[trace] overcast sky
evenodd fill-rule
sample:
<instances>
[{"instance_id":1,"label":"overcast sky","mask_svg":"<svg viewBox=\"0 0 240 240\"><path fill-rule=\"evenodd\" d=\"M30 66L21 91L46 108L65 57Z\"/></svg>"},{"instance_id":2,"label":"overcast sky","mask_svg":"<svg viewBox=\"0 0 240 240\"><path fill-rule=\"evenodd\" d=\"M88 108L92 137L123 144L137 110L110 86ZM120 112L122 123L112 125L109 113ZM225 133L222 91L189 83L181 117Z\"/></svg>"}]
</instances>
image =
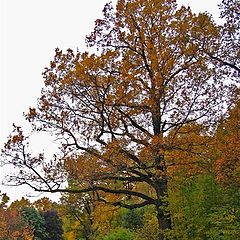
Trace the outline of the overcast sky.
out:
<instances>
[{"instance_id":1,"label":"overcast sky","mask_svg":"<svg viewBox=\"0 0 240 240\"><path fill-rule=\"evenodd\" d=\"M12 123L19 125L28 126L22 115L28 110L29 106L34 106L43 86L43 80L41 75L45 66L46 68L54 56L54 51L56 47L65 50L68 48L85 50L85 36L93 30L94 24L94 20L101 17L104 4L109 1L103 0L0 0L1 35L0 70L0 149L12 129ZM178 0L178 4L183 4L190 5L195 12L202 11L208 11L213 14L216 19L219 14L217 5L221 0ZM12 199L20 198L27 192L22 188L3 188L0 184L0 190L7 193ZM6 170L0 167L0 182L3 177ZM44 148L44 139L37 144Z\"/></svg>"}]
</instances>

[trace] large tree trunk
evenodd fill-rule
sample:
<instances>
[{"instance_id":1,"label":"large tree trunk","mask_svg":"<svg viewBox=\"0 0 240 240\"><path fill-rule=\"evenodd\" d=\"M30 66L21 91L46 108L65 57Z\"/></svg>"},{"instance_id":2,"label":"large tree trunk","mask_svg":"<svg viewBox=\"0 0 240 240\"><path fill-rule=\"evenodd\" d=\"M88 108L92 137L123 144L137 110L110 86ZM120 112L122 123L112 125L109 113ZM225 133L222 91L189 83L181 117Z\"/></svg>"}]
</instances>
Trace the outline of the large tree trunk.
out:
<instances>
[{"instance_id":1,"label":"large tree trunk","mask_svg":"<svg viewBox=\"0 0 240 240\"><path fill-rule=\"evenodd\" d=\"M159 240L163 240L165 239L164 236L164 230L169 229L171 229L171 220L169 214L164 213L164 212L158 205L157 210L157 216L159 228Z\"/></svg>"},{"instance_id":2,"label":"large tree trunk","mask_svg":"<svg viewBox=\"0 0 240 240\"><path fill-rule=\"evenodd\" d=\"M166 212L166 208L168 204L168 200L166 199L167 195L167 187L168 181L166 173L167 171L163 153L160 154L160 151L163 140L163 135L161 123L162 123L160 105L160 100L159 96L163 93L161 90L156 91L155 86L153 86L154 94L151 99L154 99L155 105L152 112L152 120L154 136L158 137L162 140L152 145L154 159L156 175L157 179L155 183L155 187L157 198L156 209L157 207L157 216L159 227L159 240L164 240L164 230L171 229L171 221L169 213ZM156 95L157 91L159 94Z\"/></svg>"},{"instance_id":3,"label":"large tree trunk","mask_svg":"<svg viewBox=\"0 0 240 240\"><path fill-rule=\"evenodd\" d=\"M159 228L159 240L164 240L164 230L171 229L171 220L170 215L166 210L167 205L168 207L167 192L167 179L165 176L164 178L158 181L157 186L157 190L156 188L157 194L157 206L156 204L157 212L157 216Z\"/></svg>"}]
</instances>

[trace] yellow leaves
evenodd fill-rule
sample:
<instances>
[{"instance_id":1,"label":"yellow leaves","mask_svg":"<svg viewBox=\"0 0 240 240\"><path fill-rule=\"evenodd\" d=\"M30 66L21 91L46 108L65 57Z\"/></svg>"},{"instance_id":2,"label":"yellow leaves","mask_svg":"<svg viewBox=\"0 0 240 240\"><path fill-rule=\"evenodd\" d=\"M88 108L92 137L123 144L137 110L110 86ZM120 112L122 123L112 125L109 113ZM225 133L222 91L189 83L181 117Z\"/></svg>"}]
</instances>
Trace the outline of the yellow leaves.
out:
<instances>
[{"instance_id":1,"label":"yellow leaves","mask_svg":"<svg viewBox=\"0 0 240 240\"><path fill-rule=\"evenodd\" d=\"M27 227L25 228L24 228L22 236L23 238L23 240L34 240L34 235L32 230L28 227Z\"/></svg>"},{"instance_id":2,"label":"yellow leaves","mask_svg":"<svg viewBox=\"0 0 240 240\"><path fill-rule=\"evenodd\" d=\"M207 170L203 167L204 165L204 161L205 159L200 157L196 154L192 154L191 151L177 150L172 150L174 151L169 151L166 155L167 166L169 164L168 170L168 174L173 177L179 175L185 176L186 177L190 177L199 173L201 173Z\"/></svg>"},{"instance_id":3,"label":"yellow leaves","mask_svg":"<svg viewBox=\"0 0 240 240\"><path fill-rule=\"evenodd\" d=\"M180 180L182 176L188 178L199 173L205 172L209 170L210 165L208 162L208 157L207 153L212 139L208 136L204 135L204 129L201 125L195 124L188 124L179 129L174 130L170 133L168 137L165 138L167 144L170 144L171 150L166 152L166 157L167 165L169 165L168 170L168 174L176 179L180 176Z\"/></svg>"},{"instance_id":4,"label":"yellow leaves","mask_svg":"<svg viewBox=\"0 0 240 240\"><path fill-rule=\"evenodd\" d=\"M15 200L17 201L12 202L9 208L10 209L20 210L25 207L30 207L31 204L29 200L23 197L19 200Z\"/></svg>"},{"instance_id":5,"label":"yellow leaves","mask_svg":"<svg viewBox=\"0 0 240 240\"><path fill-rule=\"evenodd\" d=\"M102 167L101 168L100 162L99 162L97 157L90 155L86 154L88 155L80 155L76 157L70 157L65 159L64 166L68 173L71 178L75 179L80 182L84 179L85 180L91 179L94 176L99 172Z\"/></svg>"},{"instance_id":6,"label":"yellow leaves","mask_svg":"<svg viewBox=\"0 0 240 240\"><path fill-rule=\"evenodd\" d=\"M222 184L225 180L226 176L226 169L229 173L230 171L229 166L227 166L226 161L224 158L221 158L216 161L215 161L214 165L214 169L215 169L217 176L216 174L216 179L218 182L222 182ZM226 166L224 169L224 165Z\"/></svg>"},{"instance_id":7,"label":"yellow leaves","mask_svg":"<svg viewBox=\"0 0 240 240\"><path fill-rule=\"evenodd\" d=\"M160 136L153 136L151 140L151 144L149 146L145 147L143 147L140 151L138 155L140 160L145 163L149 164L153 164L154 160L154 156L163 156L165 151L164 146L163 138Z\"/></svg>"},{"instance_id":8,"label":"yellow leaves","mask_svg":"<svg viewBox=\"0 0 240 240\"><path fill-rule=\"evenodd\" d=\"M21 236L22 235L21 232L17 231L14 231L11 236L13 240L18 240Z\"/></svg>"},{"instance_id":9,"label":"yellow leaves","mask_svg":"<svg viewBox=\"0 0 240 240\"><path fill-rule=\"evenodd\" d=\"M66 85L70 85L73 84L73 79L70 77L72 76L68 76L63 79L61 81L62 88L66 86Z\"/></svg>"},{"instance_id":10,"label":"yellow leaves","mask_svg":"<svg viewBox=\"0 0 240 240\"><path fill-rule=\"evenodd\" d=\"M42 113L46 113L47 116L47 113L50 107L49 100L47 99L45 95L42 95L39 101L40 104L39 109ZM54 95L54 92L53 93Z\"/></svg>"},{"instance_id":11,"label":"yellow leaves","mask_svg":"<svg viewBox=\"0 0 240 240\"><path fill-rule=\"evenodd\" d=\"M73 229L69 231L65 231L64 234L64 239L69 240L76 240L77 238L77 229L78 231L77 227L79 226L79 222L77 221L76 220L72 227Z\"/></svg>"},{"instance_id":12,"label":"yellow leaves","mask_svg":"<svg viewBox=\"0 0 240 240\"><path fill-rule=\"evenodd\" d=\"M219 183L227 185L231 184L235 185L239 185L240 183L240 160L239 162L240 157L239 153L229 152L221 152L220 156L222 156L220 158L215 161L213 166L215 171L216 179ZM234 147L234 149L238 148L239 145Z\"/></svg>"},{"instance_id":13,"label":"yellow leaves","mask_svg":"<svg viewBox=\"0 0 240 240\"><path fill-rule=\"evenodd\" d=\"M94 223L94 228L98 229L99 234L102 234L107 232L111 226L111 221L116 213L116 210L117 208L113 206L104 204L102 203L98 203L95 208L93 213Z\"/></svg>"},{"instance_id":14,"label":"yellow leaves","mask_svg":"<svg viewBox=\"0 0 240 240\"><path fill-rule=\"evenodd\" d=\"M151 145L152 143L153 148L155 148L155 145L158 149L163 143L163 137L159 135L154 135L156 136L153 136L151 140Z\"/></svg>"},{"instance_id":15,"label":"yellow leaves","mask_svg":"<svg viewBox=\"0 0 240 240\"><path fill-rule=\"evenodd\" d=\"M104 150L103 157L108 164L109 167L125 167L129 166L129 164L131 164L128 158L125 153L121 150L124 149L124 141L114 140L107 145Z\"/></svg>"},{"instance_id":16,"label":"yellow leaves","mask_svg":"<svg viewBox=\"0 0 240 240\"><path fill-rule=\"evenodd\" d=\"M143 148L142 148L138 155L138 156L141 161L141 162L146 163L151 163L153 158L153 155L151 147L145 147Z\"/></svg>"}]
</instances>

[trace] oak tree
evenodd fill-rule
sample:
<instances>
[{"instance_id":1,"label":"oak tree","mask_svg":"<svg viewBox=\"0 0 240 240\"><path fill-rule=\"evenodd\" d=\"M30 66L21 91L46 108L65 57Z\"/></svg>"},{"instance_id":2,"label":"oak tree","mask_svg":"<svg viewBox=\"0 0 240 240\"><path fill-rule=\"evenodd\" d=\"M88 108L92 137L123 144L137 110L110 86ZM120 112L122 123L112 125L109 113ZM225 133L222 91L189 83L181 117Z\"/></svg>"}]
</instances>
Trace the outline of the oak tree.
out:
<instances>
[{"instance_id":1,"label":"oak tree","mask_svg":"<svg viewBox=\"0 0 240 240\"><path fill-rule=\"evenodd\" d=\"M119 0L115 10L110 3L105 5L103 19L96 20L94 30L86 39L88 46L99 49L96 54L74 52L69 49L65 53L57 48L54 59L43 74L46 83L36 108L30 108L25 117L32 123L34 131L47 131L55 135L60 143L60 152L48 161L41 152L38 156L32 155L29 149L28 140L24 135L21 128L16 126L3 151L6 163L12 164L19 170L19 174L8 177L16 184L27 184L37 191L80 193L94 192L102 202L131 209L151 205L155 206L160 232L159 239L164 239L163 230L171 229L171 216L165 209L168 204L167 199L169 175L168 170L178 156L171 153L176 151L198 157L198 161L205 157L199 150L199 144L204 144L191 136L196 129L191 127L186 130L186 126L202 126L196 130L201 135L211 133L231 98L231 89L220 66L208 55L220 53L221 40L219 28L208 14L202 13L195 15L190 8L177 8L176 0ZM65 181L76 183L66 188ZM184 135L184 141L179 141L179 135Z\"/></svg>"}]
</instances>

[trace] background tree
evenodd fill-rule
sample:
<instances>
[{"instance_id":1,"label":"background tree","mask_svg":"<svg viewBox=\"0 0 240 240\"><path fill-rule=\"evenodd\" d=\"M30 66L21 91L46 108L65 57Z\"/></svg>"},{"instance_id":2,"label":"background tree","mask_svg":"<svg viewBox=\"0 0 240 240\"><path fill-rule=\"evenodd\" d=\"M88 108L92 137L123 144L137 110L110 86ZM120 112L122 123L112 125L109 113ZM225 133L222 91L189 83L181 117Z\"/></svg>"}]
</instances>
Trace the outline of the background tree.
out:
<instances>
[{"instance_id":1,"label":"background tree","mask_svg":"<svg viewBox=\"0 0 240 240\"><path fill-rule=\"evenodd\" d=\"M1 198L0 207L0 239L3 240L19 240L17 239L24 240L33 240L34 237L31 229L28 225L26 221L25 222L21 215L18 208L11 205L8 208L7 204L9 200L9 198L5 193L1 193L3 194L0 194Z\"/></svg>"},{"instance_id":2,"label":"background tree","mask_svg":"<svg viewBox=\"0 0 240 240\"><path fill-rule=\"evenodd\" d=\"M171 229L171 217L167 211L168 201L169 166L173 164L180 155L174 155L175 152L185 154L200 161L206 159L205 152L197 151L209 142L200 142L192 137L197 127L189 127L185 132L186 126L198 126L198 134L209 135L214 130L216 123L224 112L224 108L231 99L231 90L218 66L212 65L208 53L218 53L221 42L219 29L207 14L194 15L189 8L182 7L177 9L176 0L119 0L115 11L109 3L104 7L104 19L96 21L95 29L87 39L88 46L97 46L100 50L98 55L83 53L74 54L71 49L64 53L57 48L55 58L43 74L45 81L45 86L39 99L37 108L30 108L26 116L36 131L49 131L55 134L61 143L61 153L54 155L52 160L47 161L42 153L35 157L29 152L27 140L20 127L16 127L5 146L3 153L6 163L14 164L19 170L19 174L10 176L10 180L18 184L28 184L37 191L80 193L94 192L102 202L131 209L152 205L155 206L160 230ZM62 183L71 179L75 182L74 186L62 187ZM179 141L179 135L184 133L184 141ZM159 239L164 239L164 235L161 231ZM106 198L106 193L111 196Z\"/></svg>"},{"instance_id":3,"label":"background tree","mask_svg":"<svg viewBox=\"0 0 240 240\"><path fill-rule=\"evenodd\" d=\"M56 210L48 210L40 213L44 220L44 226L46 230L47 234L47 240L63 240L63 231L62 222L60 219Z\"/></svg>"},{"instance_id":4,"label":"background tree","mask_svg":"<svg viewBox=\"0 0 240 240\"><path fill-rule=\"evenodd\" d=\"M7 202L8 204L9 198L6 193L1 193L1 190L0 193L0 208L6 208L7 204L6 206Z\"/></svg>"},{"instance_id":5,"label":"background tree","mask_svg":"<svg viewBox=\"0 0 240 240\"><path fill-rule=\"evenodd\" d=\"M238 189L239 183L239 153L238 149L239 141L239 95L236 95L236 99L233 101L232 106L228 111L227 116L219 121L217 130L213 136L208 136L209 147L201 149L201 152L207 154L205 160L199 163L197 157L188 159L189 155L185 156L179 155L176 162L171 168L171 178L169 182L169 211L171 212L173 228L168 239L235 239L239 234L239 193ZM198 138L201 143L207 136L201 136L198 133L194 138ZM182 141L183 136L179 135L179 141ZM185 157L185 161L181 160ZM183 163L187 162L187 166Z\"/></svg>"},{"instance_id":6,"label":"background tree","mask_svg":"<svg viewBox=\"0 0 240 240\"><path fill-rule=\"evenodd\" d=\"M108 235L103 238L103 240L113 240L117 239L122 240L134 240L134 234L126 229L122 228L118 228L117 230L112 230Z\"/></svg>"},{"instance_id":7,"label":"background tree","mask_svg":"<svg viewBox=\"0 0 240 240\"><path fill-rule=\"evenodd\" d=\"M32 205L33 205L35 209L39 212L43 212L51 210L55 208L56 207L57 209L57 204L53 202L48 198L47 197L43 197L43 198L38 199L35 201L34 201Z\"/></svg>"},{"instance_id":8,"label":"background tree","mask_svg":"<svg viewBox=\"0 0 240 240\"><path fill-rule=\"evenodd\" d=\"M29 199L23 197L19 200L16 200L11 203L9 207L10 209L13 208L18 209L18 211L20 211L24 208L28 208L33 206L32 205L30 201L29 200Z\"/></svg>"},{"instance_id":9,"label":"background tree","mask_svg":"<svg viewBox=\"0 0 240 240\"><path fill-rule=\"evenodd\" d=\"M68 231L73 231L81 237L88 240L96 239L96 236L104 235L108 232L111 227L111 223L118 209L115 207L98 202L97 199L98 199L95 193L84 193L82 194L63 194L61 201L62 206L61 213L63 217L63 221L67 222L70 221L70 225L75 226L72 228L68 228Z\"/></svg>"},{"instance_id":10,"label":"background tree","mask_svg":"<svg viewBox=\"0 0 240 240\"><path fill-rule=\"evenodd\" d=\"M79 227L78 230L81 234L84 239L89 240L94 239L96 235L97 229L97 228L94 224L94 211L96 207L96 201L94 201L94 195L88 194L80 194L82 195L76 194L64 194L61 199L61 202L63 206L63 210L62 212L67 218L72 220L72 222L78 222Z\"/></svg>"},{"instance_id":11,"label":"background tree","mask_svg":"<svg viewBox=\"0 0 240 240\"><path fill-rule=\"evenodd\" d=\"M215 139L216 143L213 148L213 156L215 161L212 163L214 164L215 176L218 182L226 186L237 187L240 183L240 152L239 148L240 142L240 101L239 95L238 98L235 102L235 106L231 109L230 109L228 118L223 119L218 126L217 131L215 135Z\"/></svg>"},{"instance_id":12,"label":"background tree","mask_svg":"<svg viewBox=\"0 0 240 240\"><path fill-rule=\"evenodd\" d=\"M44 220L42 216L37 211L37 210L31 207L26 207L21 210L21 214L23 218L28 224L33 232L34 238L36 240L43 240L47 239L48 235L48 234L44 225Z\"/></svg>"},{"instance_id":13,"label":"background tree","mask_svg":"<svg viewBox=\"0 0 240 240\"><path fill-rule=\"evenodd\" d=\"M0 209L0 239L3 240L19 240L17 239L24 240L33 240L34 238L33 232L29 225L28 224L22 217L20 213L19 213L17 209L12 208L10 209Z\"/></svg>"},{"instance_id":14,"label":"background tree","mask_svg":"<svg viewBox=\"0 0 240 240\"><path fill-rule=\"evenodd\" d=\"M215 181L214 176L208 173L206 174L198 174L184 183L178 186L179 188L169 194L170 210L172 214L173 228L169 234L168 239L235 239L239 234L239 192L233 188L224 188Z\"/></svg>"}]
</instances>

